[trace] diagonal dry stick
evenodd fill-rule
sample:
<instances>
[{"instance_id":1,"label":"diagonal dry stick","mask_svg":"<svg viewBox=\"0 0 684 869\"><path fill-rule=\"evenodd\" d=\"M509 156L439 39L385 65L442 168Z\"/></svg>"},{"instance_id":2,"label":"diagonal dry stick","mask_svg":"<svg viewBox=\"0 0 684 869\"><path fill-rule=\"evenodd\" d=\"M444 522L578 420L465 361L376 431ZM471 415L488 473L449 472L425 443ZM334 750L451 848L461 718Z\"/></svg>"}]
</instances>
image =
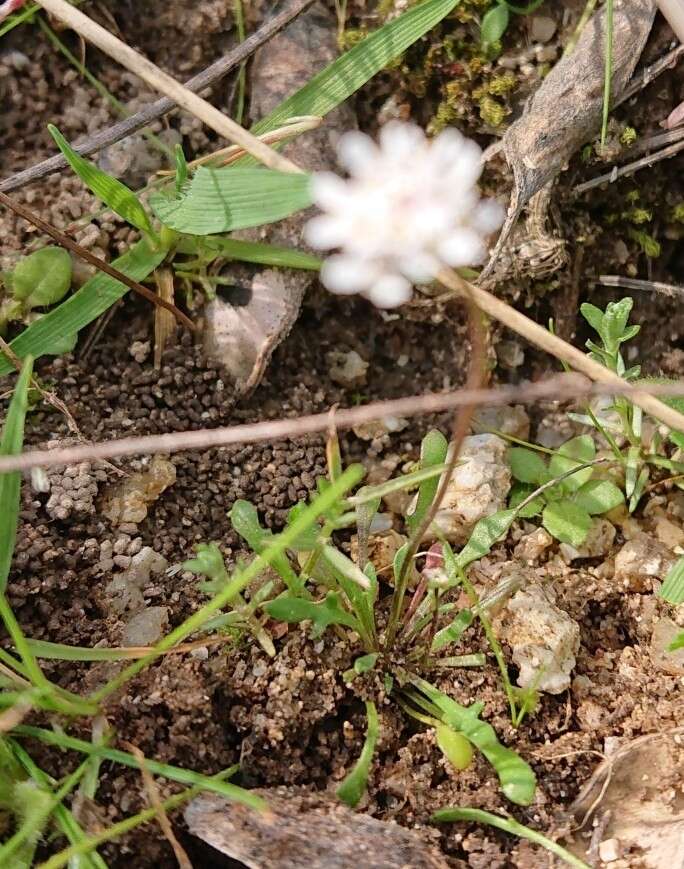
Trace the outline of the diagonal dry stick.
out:
<instances>
[{"instance_id":1,"label":"diagonal dry stick","mask_svg":"<svg viewBox=\"0 0 684 869\"><path fill-rule=\"evenodd\" d=\"M129 437L88 445L49 450L33 450L17 456L0 456L0 473L39 467L45 467L134 455L199 450L249 443L268 442L329 431L331 413L326 412L294 418L224 427L146 436ZM650 384L637 388L624 381L618 386L607 384L594 384L579 374L560 374L537 383L478 390L460 390L448 393L419 395L399 399L380 401L359 407L337 410L335 416L335 427L342 429L392 416L413 416L451 410L468 405L500 406L516 402L531 402L546 399L567 401L576 398L603 395L625 395L632 401L648 395L684 396L684 383Z\"/></svg>"},{"instance_id":2,"label":"diagonal dry stick","mask_svg":"<svg viewBox=\"0 0 684 869\"><path fill-rule=\"evenodd\" d=\"M125 285L154 304L164 308L172 313L176 319L192 331L196 330L195 325L189 317L182 312L172 303L160 298L157 294L93 254L48 223L26 207L0 192L0 202L48 235L61 245L101 271Z\"/></svg>"},{"instance_id":3,"label":"diagonal dry stick","mask_svg":"<svg viewBox=\"0 0 684 869\"><path fill-rule=\"evenodd\" d=\"M229 52L185 83L186 88L194 92L199 92L214 84L246 60L315 1L313 0L295 0ZM175 102L166 96L148 105L129 117L95 133L74 147L79 154L87 156L107 147L136 132L177 107ZM52 173L67 167L68 163L60 153L19 172L0 182L0 192L10 192Z\"/></svg>"},{"instance_id":4,"label":"diagonal dry stick","mask_svg":"<svg viewBox=\"0 0 684 869\"><path fill-rule=\"evenodd\" d=\"M39 5L56 18L67 25L82 37L92 43L127 69L137 75L153 88L164 94L180 106L189 111L220 135L232 142L241 146L245 151L270 168L286 172L302 172L294 163L271 148L219 110L157 67L153 63L64 0L38 0Z\"/></svg>"}]
</instances>

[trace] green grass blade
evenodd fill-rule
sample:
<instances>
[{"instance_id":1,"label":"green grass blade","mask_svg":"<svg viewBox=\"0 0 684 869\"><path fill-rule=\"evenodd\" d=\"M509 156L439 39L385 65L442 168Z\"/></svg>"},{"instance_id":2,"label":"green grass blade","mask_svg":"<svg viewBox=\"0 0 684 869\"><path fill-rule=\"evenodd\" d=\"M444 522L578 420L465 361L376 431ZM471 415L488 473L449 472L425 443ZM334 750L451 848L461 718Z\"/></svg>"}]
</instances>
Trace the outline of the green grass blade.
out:
<instances>
[{"instance_id":1,"label":"green grass blade","mask_svg":"<svg viewBox=\"0 0 684 869\"><path fill-rule=\"evenodd\" d=\"M263 810L267 805L260 797L238 786L209 777L194 771L162 763L146 758L145 763L150 772L185 785L200 787L257 810ZM76 751L88 755L95 755L122 765L136 769L140 768L139 760L133 755L120 750L70 737L65 734L26 725L20 725L13 729L13 734L33 737L47 744Z\"/></svg>"},{"instance_id":2,"label":"green grass blade","mask_svg":"<svg viewBox=\"0 0 684 869\"><path fill-rule=\"evenodd\" d=\"M458 5L459 0L428 0L417 4L401 15L380 28L336 60L293 95L282 103L268 116L256 124L252 131L257 134L277 129L288 119L295 116L324 116L350 96L407 49L412 44L436 25Z\"/></svg>"},{"instance_id":3,"label":"green grass blade","mask_svg":"<svg viewBox=\"0 0 684 869\"><path fill-rule=\"evenodd\" d=\"M311 205L310 177L303 173L286 173L268 169L247 167L232 167L213 169L201 165L179 199L172 199L161 193L151 195L150 203L157 217L167 226L177 231L199 236L226 232L275 222Z\"/></svg>"},{"instance_id":4,"label":"green grass blade","mask_svg":"<svg viewBox=\"0 0 684 869\"><path fill-rule=\"evenodd\" d=\"M684 557L678 560L670 569L659 593L659 597L673 604L680 604L684 602Z\"/></svg>"},{"instance_id":5,"label":"green grass blade","mask_svg":"<svg viewBox=\"0 0 684 869\"><path fill-rule=\"evenodd\" d=\"M207 239L207 246L218 253L235 260L276 267L311 270L319 270L323 262L318 258L305 252L294 249L279 247L257 242L252 242L229 238L212 238L211 240Z\"/></svg>"},{"instance_id":6,"label":"green grass blade","mask_svg":"<svg viewBox=\"0 0 684 869\"><path fill-rule=\"evenodd\" d=\"M101 272L86 282L81 289L26 329L10 343L11 348L21 359L30 354L37 358L47 353L56 339L74 335L102 314L115 302L128 292L129 287ZM116 268L137 281L143 280L164 260L167 251L154 249L143 239L111 264ZM0 357L0 377L14 370L13 365L4 357Z\"/></svg>"},{"instance_id":7,"label":"green grass blade","mask_svg":"<svg viewBox=\"0 0 684 869\"><path fill-rule=\"evenodd\" d=\"M439 823L461 821L470 821L484 823L516 836L527 839L542 846L576 869L591 869L588 865L564 848L542 834L523 825L512 818L504 818L483 810L472 808L449 807L439 810L432 815L431 820Z\"/></svg>"},{"instance_id":8,"label":"green grass blade","mask_svg":"<svg viewBox=\"0 0 684 869\"><path fill-rule=\"evenodd\" d=\"M351 771L337 789L336 794L339 799L347 805L353 808L359 803L366 789L370 769L379 733L379 725L376 707L372 701L366 701L367 729L364 744L359 758Z\"/></svg>"},{"instance_id":9,"label":"green grass blade","mask_svg":"<svg viewBox=\"0 0 684 869\"><path fill-rule=\"evenodd\" d=\"M77 153L54 125L49 124L48 129L55 142L75 173L88 188L112 210L130 224L141 232L153 235L153 229L148 214L133 191L117 179L104 172L93 163Z\"/></svg>"},{"instance_id":10,"label":"green grass blade","mask_svg":"<svg viewBox=\"0 0 684 869\"><path fill-rule=\"evenodd\" d=\"M21 476L20 472L0 473L0 594L4 594L14 550L19 515ZM32 374L33 360L29 357L25 361L18 379L8 411L0 443L0 455L17 455L22 452L25 418L28 407L28 389Z\"/></svg>"}]
</instances>

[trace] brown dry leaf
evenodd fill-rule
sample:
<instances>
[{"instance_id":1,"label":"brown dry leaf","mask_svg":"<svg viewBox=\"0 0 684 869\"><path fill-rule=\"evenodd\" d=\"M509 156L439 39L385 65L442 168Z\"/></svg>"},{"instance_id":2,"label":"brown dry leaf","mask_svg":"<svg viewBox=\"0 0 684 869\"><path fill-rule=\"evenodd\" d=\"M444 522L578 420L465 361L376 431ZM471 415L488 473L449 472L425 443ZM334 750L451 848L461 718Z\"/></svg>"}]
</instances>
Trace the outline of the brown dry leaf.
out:
<instances>
[{"instance_id":1,"label":"brown dry leaf","mask_svg":"<svg viewBox=\"0 0 684 869\"><path fill-rule=\"evenodd\" d=\"M207 354L223 363L236 384L236 390L242 394L251 392L258 384L275 347L286 337L297 318L305 292L317 278L313 272L252 268L232 264L221 273L229 276L236 284L205 307L204 343ZM266 116L281 102L337 57L336 18L331 9L317 2L255 54L250 80L251 114L256 119ZM355 115L349 105L343 104L326 117L321 127L299 137L282 150L306 171L333 169L336 139L342 132L356 127ZM305 211L272 225L236 233L234 237L303 250L302 231L309 214Z\"/></svg>"},{"instance_id":2,"label":"brown dry leaf","mask_svg":"<svg viewBox=\"0 0 684 869\"><path fill-rule=\"evenodd\" d=\"M449 864L423 837L396 824L377 820L369 816L357 813L324 794L308 793L303 790L285 787L254 791L266 800L270 811L260 813L213 794L203 794L192 801L186 808L184 816L190 832L222 853L242 863L251 869L342 869L358 866L364 869L405 869L410 866L425 869L447 869Z\"/></svg>"},{"instance_id":3,"label":"brown dry leaf","mask_svg":"<svg viewBox=\"0 0 684 869\"><path fill-rule=\"evenodd\" d=\"M643 736L629 742L600 764L571 807L577 822L584 827L591 820L600 832L601 841L616 840L615 846L627 862L620 865L637 865L654 869L681 869L683 864L684 820L684 799L680 785L684 777L684 727L667 732ZM596 850L596 842L586 850ZM586 858L594 856L588 853L581 855ZM634 858L639 864L630 862Z\"/></svg>"},{"instance_id":4,"label":"brown dry leaf","mask_svg":"<svg viewBox=\"0 0 684 869\"><path fill-rule=\"evenodd\" d=\"M481 274L483 278L489 275L522 210L532 197L557 176L574 153L600 130L603 104L606 13L604 6L585 26L574 50L555 65L526 105L521 117L508 128L500 144L515 179L507 218L489 262ZM615 0L613 19L613 56L612 101L616 102L628 84L651 30L656 8L652 0Z\"/></svg>"}]
</instances>

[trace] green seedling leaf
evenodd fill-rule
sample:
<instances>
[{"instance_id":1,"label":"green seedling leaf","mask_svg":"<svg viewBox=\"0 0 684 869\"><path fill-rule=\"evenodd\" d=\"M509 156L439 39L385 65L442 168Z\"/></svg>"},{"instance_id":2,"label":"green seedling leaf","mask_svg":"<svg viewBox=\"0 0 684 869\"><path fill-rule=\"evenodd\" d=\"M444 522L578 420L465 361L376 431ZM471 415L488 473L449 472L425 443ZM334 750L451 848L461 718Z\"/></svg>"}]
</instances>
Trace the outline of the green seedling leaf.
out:
<instances>
[{"instance_id":1,"label":"green seedling leaf","mask_svg":"<svg viewBox=\"0 0 684 869\"><path fill-rule=\"evenodd\" d=\"M684 648L684 632L680 632L670 644L667 648L670 652L678 651L680 649Z\"/></svg>"},{"instance_id":2,"label":"green seedling leaf","mask_svg":"<svg viewBox=\"0 0 684 869\"><path fill-rule=\"evenodd\" d=\"M474 619L474 615L470 609L465 609L460 611L454 620L446 627L437 632L433 640L431 648L432 652L436 652L448 645L459 641L463 633L472 623Z\"/></svg>"},{"instance_id":3,"label":"green seedling leaf","mask_svg":"<svg viewBox=\"0 0 684 869\"><path fill-rule=\"evenodd\" d=\"M546 464L539 454L531 450L518 447L514 447L508 450L508 458L512 473L515 479L523 483L532 484L536 486L544 484L549 478L549 473Z\"/></svg>"},{"instance_id":4,"label":"green seedling leaf","mask_svg":"<svg viewBox=\"0 0 684 869\"><path fill-rule=\"evenodd\" d=\"M353 583L367 592L371 587L371 582L364 572L350 559L343 553L331 545L324 545L321 550L321 555L334 570Z\"/></svg>"},{"instance_id":5,"label":"green seedling leaf","mask_svg":"<svg viewBox=\"0 0 684 869\"><path fill-rule=\"evenodd\" d=\"M25 310L56 304L65 296L71 286L72 270L72 260L67 251L59 247L50 246L41 249L21 259L11 274L11 285L14 298L21 301Z\"/></svg>"},{"instance_id":6,"label":"green seedling leaf","mask_svg":"<svg viewBox=\"0 0 684 869\"><path fill-rule=\"evenodd\" d=\"M228 515L235 530L249 545L256 554L261 555L272 544L274 537L271 531L261 527L256 508L250 502L243 500L237 500L234 504ZM272 560L271 565L279 574L290 590L300 591L302 587L302 582L291 566L285 553L281 553Z\"/></svg>"},{"instance_id":7,"label":"green seedling leaf","mask_svg":"<svg viewBox=\"0 0 684 869\"><path fill-rule=\"evenodd\" d=\"M594 479L584 484L577 490L573 499L576 505L582 508L591 515L596 515L605 513L624 503L624 496L620 489L613 483L607 480Z\"/></svg>"},{"instance_id":8,"label":"green seedling leaf","mask_svg":"<svg viewBox=\"0 0 684 869\"><path fill-rule=\"evenodd\" d=\"M591 435L581 435L570 440L563 444L550 460L549 467L550 478L561 476L581 464L591 461L595 458L596 451ZM575 491L590 479L593 472L593 468L585 468L570 476L563 481L563 486L570 491Z\"/></svg>"},{"instance_id":9,"label":"green seedling leaf","mask_svg":"<svg viewBox=\"0 0 684 869\"><path fill-rule=\"evenodd\" d=\"M481 27L481 43L486 46L499 41L504 34L508 26L510 17L508 7L503 4L498 4L488 10L482 18Z\"/></svg>"},{"instance_id":10,"label":"green seedling leaf","mask_svg":"<svg viewBox=\"0 0 684 869\"><path fill-rule=\"evenodd\" d=\"M346 777L336 791L337 797L348 806L352 808L357 806L365 792L379 731L379 724L377 712L375 705L372 701L366 701L367 728L365 741L361 754L353 769Z\"/></svg>"},{"instance_id":11,"label":"green seedling leaf","mask_svg":"<svg viewBox=\"0 0 684 869\"><path fill-rule=\"evenodd\" d=\"M177 143L174 150L175 166L175 186L176 196L180 195L182 190L188 179L188 166L181 143Z\"/></svg>"},{"instance_id":12,"label":"green seedling leaf","mask_svg":"<svg viewBox=\"0 0 684 869\"><path fill-rule=\"evenodd\" d=\"M461 733L452 729L446 725L441 723L435 728L436 734L436 741L438 746L446 758L457 770L462 771L469 767L472 761L473 755L472 743Z\"/></svg>"},{"instance_id":13,"label":"green seedling leaf","mask_svg":"<svg viewBox=\"0 0 684 869\"><path fill-rule=\"evenodd\" d=\"M409 676L408 680L439 710L442 722L454 730L461 732L487 759L491 763L498 775L503 792L510 801L520 805L530 805L534 797L536 786L536 778L532 769L516 752L501 745L493 728L487 723L480 720L479 715L482 707L478 704L468 707L462 706L424 680L416 676Z\"/></svg>"},{"instance_id":14,"label":"green seedling leaf","mask_svg":"<svg viewBox=\"0 0 684 869\"><path fill-rule=\"evenodd\" d=\"M444 465L447 456L448 442L442 433L436 430L432 430L423 438L421 445L420 468L424 470ZM410 535L414 535L428 511L435 497L439 484L438 476L423 481L420 486L414 510L407 518L407 524Z\"/></svg>"},{"instance_id":15,"label":"green seedling leaf","mask_svg":"<svg viewBox=\"0 0 684 869\"><path fill-rule=\"evenodd\" d=\"M308 253L294 249L273 246L265 243L245 241L232 238L220 238L208 237L205 241L206 247L217 252L230 259L268 266L316 271L320 269L322 260Z\"/></svg>"},{"instance_id":16,"label":"green seedling leaf","mask_svg":"<svg viewBox=\"0 0 684 869\"><path fill-rule=\"evenodd\" d=\"M432 815L431 820L438 823L446 823L459 821L484 823L515 836L527 839L545 848L575 869L592 869L588 865L558 844L537 831L523 825L512 818L504 818L484 810L470 808L448 807L439 810Z\"/></svg>"},{"instance_id":17,"label":"green seedling leaf","mask_svg":"<svg viewBox=\"0 0 684 869\"><path fill-rule=\"evenodd\" d=\"M458 568L463 570L472 563L487 555L495 543L507 533L516 516L516 511L512 509L506 509L493 514L477 522L466 545L456 558Z\"/></svg>"},{"instance_id":18,"label":"green seedling leaf","mask_svg":"<svg viewBox=\"0 0 684 869\"><path fill-rule=\"evenodd\" d=\"M559 541L567 543L578 548L584 542L592 524L592 519L588 512L576 503L567 499L549 502L542 512L542 524L551 535Z\"/></svg>"},{"instance_id":19,"label":"green seedling leaf","mask_svg":"<svg viewBox=\"0 0 684 869\"><path fill-rule=\"evenodd\" d=\"M217 543L212 542L206 544L202 543L195 545L196 556L192 559L186 560L182 565L183 570L206 576L211 581L202 585L202 590L211 594L217 594L230 579L223 557Z\"/></svg>"},{"instance_id":20,"label":"green seedling leaf","mask_svg":"<svg viewBox=\"0 0 684 869\"><path fill-rule=\"evenodd\" d=\"M311 205L310 176L304 173L286 173L269 169L238 166L213 169L201 165L179 199L171 199L160 193L151 196L150 203L157 217L167 226L179 232L202 236L268 224L286 217Z\"/></svg>"},{"instance_id":21,"label":"green seedling leaf","mask_svg":"<svg viewBox=\"0 0 684 869\"><path fill-rule=\"evenodd\" d=\"M684 603L684 556L676 561L670 569L660 590L659 597L673 604L679 604Z\"/></svg>"},{"instance_id":22,"label":"green seedling leaf","mask_svg":"<svg viewBox=\"0 0 684 869\"><path fill-rule=\"evenodd\" d=\"M592 304L588 303L583 303L580 307L580 312L585 319L594 330L600 335L603 327L603 313L599 308Z\"/></svg>"},{"instance_id":23,"label":"green seedling leaf","mask_svg":"<svg viewBox=\"0 0 684 869\"><path fill-rule=\"evenodd\" d=\"M361 675L370 671L375 667L379 656L378 653L371 653L355 659L353 666L354 671L357 675Z\"/></svg>"},{"instance_id":24,"label":"green seedling leaf","mask_svg":"<svg viewBox=\"0 0 684 869\"><path fill-rule=\"evenodd\" d=\"M532 484L522 483L516 481L512 486L509 498L509 508L516 508L516 515L521 518L530 518L539 515L544 507L545 501L543 495L537 496L525 507L520 510L517 507L539 487Z\"/></svg>"},{"instance_id":25,"label":"green seedling leaf","mask_svg":"<svg viewBox=\"0 0 684 869\"><path fill-rule=\"evenodd\" d=\"M427 0L413 6L401 15L381 27L336 60L280 105L267 117L255 125L252 131L257 134L278 129L290 118L313 115L322 117L348 98L450 13L461 0Z\"/></svg>"},{"instance_id":26,"label":"green seedling leaf","mask_svg":"<svg viewBox=\"0 0 684 869\"><path fill-rule=\"evenodd\" d=\"M103 313L116 301L124 296L129 290L127 286L104 274L98 274L85 283L83 287L26 329L10 343L10 347L20 359L30 355L37 358L52 352L56 341L71 338ZM166 250L154 250L143 239L111 264L132 279L143 281L166 257ZM5 357L0 355L0 377L14 371L14 365Z\"/></svg>"},{"instance_id":27,"label":"green seedling leaf","mask_svg":"<svg viewBox=\"0 0 684 869\"><path fill-rule=\"evenodd\" d=\"M5 592L15 545L20 502L21 472L0 473L0 595ZM28 407L28 392L33 366L30 356L24 361L7 414L0 442L0 454L7 456L20 454L22 450L25 418Z\"/></svg>"},{"instance_id":28,"label":"green seedling leaf","mask_svg":"<svg viewBox=\"0 0 684 869\"><path fill-rule=\"evenodd\" d=\"M338 593L330 591L324 600L318 603L289 595L283 595L264 605L264 609L270 617L278 621L290 623L298 623L308 620L312 621L313 625L312 636L316 638L320 637L328 626L335 624L344 625L358 632L359 627L356 618L341 607Z\"/></svg>"},{"instance_id":29,"label":"green seedling leaf","mask_svg":"<svg viewBox=\"0 0 684 869\"><path fill-rule=\"evenodd\" d=\"M111 209L131 225L143 233L154 235L152 226L146 211L137 198L134 192L121 182L102 171L94 164L81 156L73 149L55 126L50 124L47 129L75 173L88 188Z\"/></svg>"},{"instance_id":30,"label":"green seedling leaf","mask_svg":"<svg viewBox=\"0 0 684 869\"><path fill-rule=\"evenodd\" d=\"M609 303L604 314L600 334L606 349L612 355L617 354L620 344L626 339L625 334L626 327L633 305L633 299L628 296L619 301Z\"/></svg>"},{"instance_id":31,"label":"green seedling leaf","mask_svg":"<svg viewBox=\"0 0 684 869\"><path fill-rule=\"evenodd\" d=\"M314 525L307 529L307 531L298 537L292 546L292 550L296 552L309 552L317 546L320 529L318 525ZM299 502L292 507L288 512L286 525L291 526L299 517L307 507L306 502Z\"/></svg>"}]
</instances>

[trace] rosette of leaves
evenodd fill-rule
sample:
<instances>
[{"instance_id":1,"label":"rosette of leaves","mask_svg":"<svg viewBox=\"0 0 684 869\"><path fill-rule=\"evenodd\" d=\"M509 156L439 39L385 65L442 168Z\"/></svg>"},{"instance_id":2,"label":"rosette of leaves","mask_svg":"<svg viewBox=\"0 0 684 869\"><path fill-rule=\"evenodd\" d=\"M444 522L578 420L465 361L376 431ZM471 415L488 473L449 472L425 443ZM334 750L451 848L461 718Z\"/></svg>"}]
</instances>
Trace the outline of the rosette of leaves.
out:
<instances>
[{"instance_id":1,"label":"rosette of leaves","mask_svg":"<svg viewBox=\"0 0 684 869\"><path fill-rule=\"evenodd\" d=\"M578 547L584 543L593 523L592 517L608 512L624 502L624 495L611 480L594 478L594 467L587 466L596 459L596 448L590 435L582 435L565 442L548 462L537 452L531 449L516 447L509 449L508 457L515 482L510 495L510 507L516 507L537 489L559 478L557 482L545 489L523 507L519 514L523 518L541 516L542 525L556 540Z\"/></svg>"}]
</instances>

